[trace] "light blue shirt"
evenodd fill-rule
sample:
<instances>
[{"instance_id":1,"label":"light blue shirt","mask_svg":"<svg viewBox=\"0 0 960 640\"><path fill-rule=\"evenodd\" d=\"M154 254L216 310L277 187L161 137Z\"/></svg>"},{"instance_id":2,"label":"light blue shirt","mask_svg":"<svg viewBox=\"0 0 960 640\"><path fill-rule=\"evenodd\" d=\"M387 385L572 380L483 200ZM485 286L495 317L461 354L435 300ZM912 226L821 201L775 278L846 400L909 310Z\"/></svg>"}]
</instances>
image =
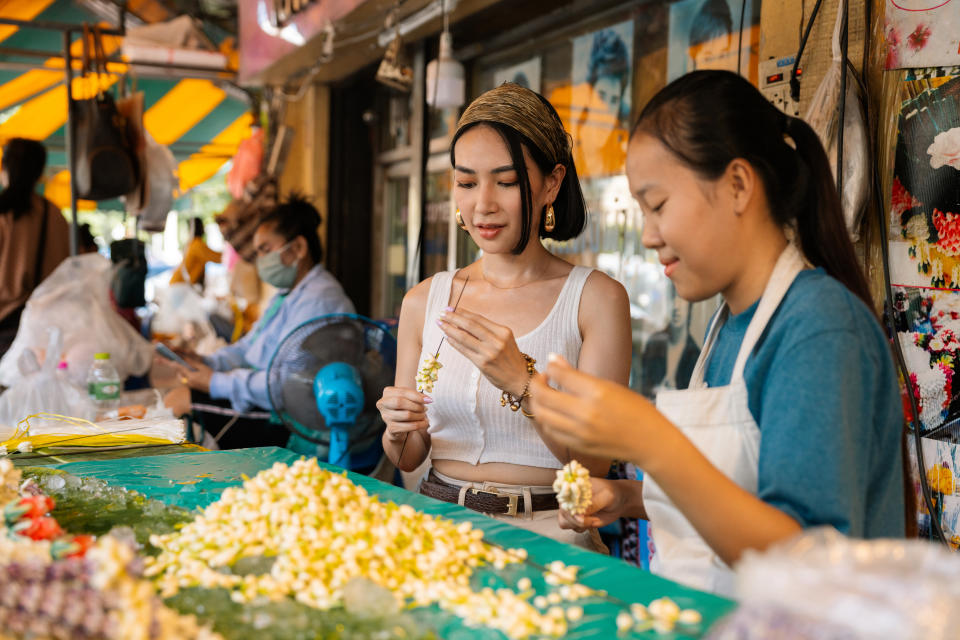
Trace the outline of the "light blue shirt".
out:
<instances>
[{"instance_id":1,"label":"light blue shirt","mask_svg":"<svg viewBox=\"0 0 960 640\"><path fill-rule=\"evenodd\" d=\"M268 397L266 368L282 339L303 322L322 315L337 313L354 313L355 309L339 282L320 265L315 265L294 288L286 292L280 292L273 298L260 319L243 338L205 358L206 363L215 371L210 382L210 394L212 398L229 400L234 410L245 411L255 408L269 409L271 405Z\"/></svg>"}]
</instances>

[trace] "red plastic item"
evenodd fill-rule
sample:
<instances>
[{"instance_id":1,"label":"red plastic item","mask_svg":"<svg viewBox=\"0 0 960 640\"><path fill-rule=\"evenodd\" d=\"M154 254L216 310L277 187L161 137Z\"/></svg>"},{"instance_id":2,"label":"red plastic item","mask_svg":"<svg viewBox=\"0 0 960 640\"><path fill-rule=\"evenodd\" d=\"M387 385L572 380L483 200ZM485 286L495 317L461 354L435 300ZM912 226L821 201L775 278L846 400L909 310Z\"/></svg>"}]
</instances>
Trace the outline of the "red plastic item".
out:
<instances>
[{"instance_id":1,"label":"red plastic item","mask_svg":"<svg viewBox=\"0 0 960 640\"><path fill-rule=\"evenodd\" d=\"M234 157L232 166L227 176L227 186L233 198L238 199L242 198L246 185L259 175L264 153L264 134L262 129L258 127L253 129L252 135L241 142Z\"/></svg>"},{"instance_id":2,"label":"red plastic item","mask_svg":"<svg viewBox=\"0 0 960 640\"><path fill-rule=\"evenodd\" d=\"M86 553L93 545L95 541L95 536L83 534L79 535L73 536L72 543L77 546L77 550L67 555L68 558L78 558L83 557Z\"/></svg>"},{"instance_id":3,"label":"red plastic item","mask_svg":"<svg viewBox=\"0 0 960 640\"><path fill-rule=\"evenodd\" d=\"M19 524L13 528L18 534L36 540L52 540L64 534L64 532L54 518L47 516L42 516L26 521L30 523L22 528Z\"/></svg>"},{"instance_id":4,"label":"red plastic item","mask_svg":"<svg viewBox=\"0 0 960 640\"><path fill-rule=\"evenodd\" d=\"M36 495L22 498L19 503L21 507L26 507L27 511L21 517L33 519L48 515L53 509L55 504L52 498L44 495Z\"/></svg>"}]
</instances>

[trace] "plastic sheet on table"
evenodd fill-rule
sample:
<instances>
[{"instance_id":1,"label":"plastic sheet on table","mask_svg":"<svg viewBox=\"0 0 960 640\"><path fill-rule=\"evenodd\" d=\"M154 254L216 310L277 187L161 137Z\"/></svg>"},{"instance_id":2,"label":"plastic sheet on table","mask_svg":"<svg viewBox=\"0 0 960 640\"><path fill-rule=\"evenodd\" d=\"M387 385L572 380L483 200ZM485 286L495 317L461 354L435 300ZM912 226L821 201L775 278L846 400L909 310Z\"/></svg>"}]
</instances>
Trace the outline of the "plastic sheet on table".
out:
<instances>
[{"instance_id":1,"label":"plastic sheet on table","mask_svg":"<svg viewBox=\"0 0 960 640\"><path fill-rule=\"evenodd\" d=\"M863 640L877 638L896 638L900 640L944 640L956 638L960 624L960 556L930 542L896 539L860 540L848 538L833 529L824 527L808 531L763 553L748 552L737 566L738 595L742 600L741 608L711 633L710 640L758 640L772 638L831 640Z\"/></svg>"},{"instance_id":2,"label":"plastic sheet on table","mask_svg":"<svg viewBox=\"0 0 960 640\"><path fill-rule=\"evenodd\" d=\"M468 521L483 531L485 542L504 548L525 548L529 554L526 562L501 569L481 568L473 575L474 587L508 587L514 589L521 578L530 578L534 591L545 595L547 587L543 575L546 566L556 560L581 568L576 581L606 594L601 597L593 597L577 603L583 607L584 615L566 637L598 640L617 637L615 622L618 613L631 603L647 604L656 598L670 597L682 608L694 608L703 615L703 623L698 631L671 637L697 637L714 622L734 608L734 603L720 597L690 589L635 568L619 560L564 544L453 504L441 502L358 474L348 473L350 479L380 499L410 505L420 511L460 522ZM188 508L203 507L217 500L225 488L239 485L245 475L250 477L278 462L289 464L301 457L288 450L270 447L227 451L175 454L118 461L99 461L68 463L57 467L77 476L93 476L157 499ZM412 614L420 621L435 628L440 637L452 640L471 638L504 638L500 633L489 629L468 627L457 618L434 607L413 610ZM618 637L664 637L651 632ZM339 468L320 463L321 467L341 473Z\"/></svg>"}]
</instances>

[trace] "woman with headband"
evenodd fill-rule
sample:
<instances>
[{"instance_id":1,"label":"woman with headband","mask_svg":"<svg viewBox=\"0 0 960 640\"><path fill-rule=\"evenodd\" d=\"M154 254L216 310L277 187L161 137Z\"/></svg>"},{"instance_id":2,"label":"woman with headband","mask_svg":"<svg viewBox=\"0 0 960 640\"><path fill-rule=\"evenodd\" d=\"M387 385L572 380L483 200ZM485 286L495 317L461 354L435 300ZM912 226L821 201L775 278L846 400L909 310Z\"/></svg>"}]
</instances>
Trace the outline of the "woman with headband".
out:
<instances>
[{"instance_id":1,"label":"woman with headband","mask_svg":"<svg viewBox=\"0 0 960 640\"><path fill-rule=\"evenodd\" d=\"M509 82L480 96L463 112L451 148L457 223L481 248L482 258L456 272L440 272L407 292L401 308L396 386L387 388L378 405L387 427L383 440L385 451L399 468L410 472L430 457L432 468L420 486L420 493L466 506L562 541L602 550L596 530L579 533L558 528L556 497L551 487L557 470L574 457L600 478L607 473L611 458L573 450L544 435L530 407L531 385L551 352L561 353L585 373L622 384L628 381L631 347L628 300L624 287L601 272L569 264L548 252L540 239L570 240L585 228L586 210L571 153L571 140L554 108L539 94ZM438 379L417 391L418 367L438 353L440 342Z\"/></svg>"}]
</instances>

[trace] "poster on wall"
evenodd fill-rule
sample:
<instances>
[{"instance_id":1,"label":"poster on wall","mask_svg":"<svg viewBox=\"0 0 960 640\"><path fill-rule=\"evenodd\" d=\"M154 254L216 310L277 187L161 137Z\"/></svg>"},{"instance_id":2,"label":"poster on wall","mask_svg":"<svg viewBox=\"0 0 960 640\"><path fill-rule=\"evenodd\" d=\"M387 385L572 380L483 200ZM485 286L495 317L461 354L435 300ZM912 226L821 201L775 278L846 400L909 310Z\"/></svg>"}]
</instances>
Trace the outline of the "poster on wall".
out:
<instances>
[{"instance_id":1,"label":"poster on wall","mask_svg":"<svg viewBox=\"0 0 960 640\"><path fill-rule=\"evenodd\" d=\"M520 85L539 93L541 90L541 58L537 56L519 63L497 69L494 73L493 87L495 87L507 82L512 82Z\"/></svg>"},{"instance_id":2,"label":"poster on wall","mask_svg":"<svg viewBox=\"0 0 960 640\"><path fill-rule=\"evenodd\" d=\"M547 97L556 108L574 142L574 160L580 177L598 177L622 174L625 162L631 109L634 27L632 19L574 38L572 42L571 83L554 89Z\"/></svg>"},{"instance_id":3,"label":"poster on wall","mask_svg":"<svg viewBox=\"0 0 960 640\"><path fill-rule=\"evenodd\" d=\"M957 375L960 364L960 292L914 287L894 287L894 313L898 337L910 379L910 386L917 401L924 433L934 430L949 431L960 425L960 379Z\"/></svg>"},{"instance_id":4,"label":"poster on wall","mask_svg":"<svg viewBox=\"0 0 960 640\"><path fill-rule=\"evenodd\" d=\"M885 63L886 69L946 66L960 64L960 0L886 0L885 23L886 59Z\"/></svg>"},{"instance_id":5,"label":"poster on wall","mask_svg":"<svg viewBox=\"0 0 960 640\"><path fill-rule=\"evenodd\" d=\"M682 0L670 6L667 80L673 80L691 71L702 69L721 69L737 72L739 63L740 74L747 78L755 85L758 81L760 2L756 0Z\"/></svg>"},{"instance_id":6,"label":"poster on wall","mask_svg":"<svg viewBox=\"0 0 960 640\"><path fill-rule=\"evenodd\" d=\"M949 545L956 551L960 546L960 446L954 443L921 438L925 467L924 471L930 491L934 514L939 521ZM923 538L933 538L930 511L925 504L917 477L913 483L918 509L919 536ZM908 441L908 455L913 469L919 469L914 441L911 437Z\"/></svg>"},{"instance_id":7,"label":"poster on wall","mask_svg":"<svg viewBox=\"0 0 960 640\"><path fill-rule=\"evenodd\" d=\"M927 89L902 104L899 117L893 181L890 197L890 240L891 274L894 284L943 289L960 289L960 111L957 104L960 99L960 77L941 77L929 80Z\"/></svg>"}]
</instances>

